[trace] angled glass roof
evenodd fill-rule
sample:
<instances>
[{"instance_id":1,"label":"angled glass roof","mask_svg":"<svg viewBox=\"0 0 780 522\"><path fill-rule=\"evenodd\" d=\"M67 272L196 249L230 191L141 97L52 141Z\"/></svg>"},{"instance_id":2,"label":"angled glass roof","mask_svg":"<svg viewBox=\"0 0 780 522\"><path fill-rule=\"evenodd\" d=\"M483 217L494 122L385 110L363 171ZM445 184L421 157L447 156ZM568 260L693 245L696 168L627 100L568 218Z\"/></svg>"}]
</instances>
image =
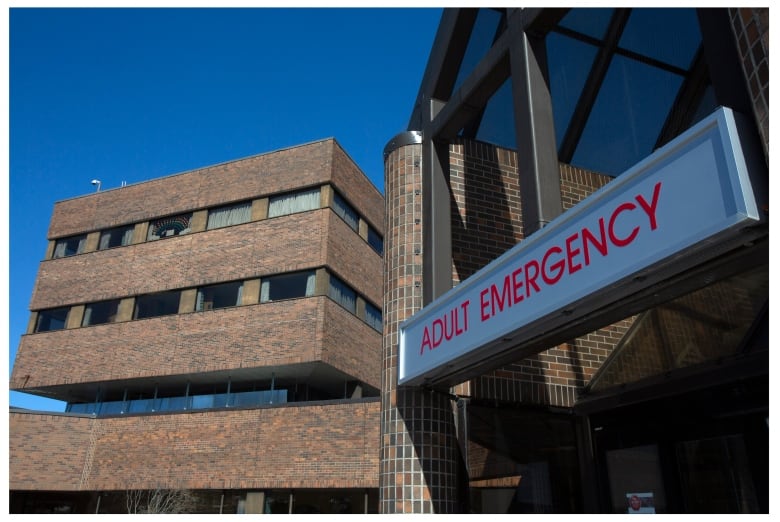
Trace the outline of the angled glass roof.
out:
<instances>
[{"instance_id":1,"label":"angled glass roof","mask_svg":"<svg viewBox=\"0 0 780 522\"><path fill-rule=\"evenodd\" d=\"M572 9L546 37L550 88L560 161L610 175L617 176L657 148L670 115L675 111L685 81L691 71L701 44L701 37L695 9ZM700 109L702 117L716 108L712 106ZM686 122L686 128L696 122ZM685 99L684 103L699 102Z\"/></svg>"},{"instance_id":2,"label":"angled glass roof","mask_svg":"<svg viewBox=\"0 0 780 522\"><path fill-rule=\"evenodd\" d=\"M480 8L478 12L453 88L453 92L457 90L489 50L500 33L502 25L501 23L505 15L504 10L499 10L487 8Z\"/></svg>"},{"instance_id":3,"label":"angled glass roof","mask_svg":"<svg viewBox=\"0 0 780 522\"><path fill-rule=\"evenodd\" d=\"M665 8L653 8L651 9L632 9L619 43L619 48L652 58L664 63L687 70L690 66L701 40L695 9Z\"/></svg>"},{"instance_id":4,"label":"angled glass roof","mask_svg":"<svg viewBox=\"0 0 780 522\"><path fill-rule=\"evenodd\" d=\"M768 349L768 338L761 337L768 329L756 328L756 335L750 327L766 319L769 289L767 264L720 281L642 313L635 320L633 325L587 386L586 393L599 392L684 368L710 363L745 353Z\"/></svg>"},{"instance_id":5,"label":"angled glass roof","mask_svg":"<svg viewBox=\"0 0 780 522\"><path fill-rule=\"evenodd\" d=\"M559 25L572 30L589 36L596 39L600 39L604 37L611 18L614 12L613 8L595 8L591 9L573 9L561 20Z\"/></svg>"},{"instance_id":6,"label":"angled glass roof","mask_svg":"<svg viewBox=\"0 0 780 522\"><path fill-rule=\"evenodd\" d=\"M550 33L546 40L548 55L553 57L557 61L561 61L564 56L566 60L565 68L562 63L550 70L550 84L551 96L554 101L554 109L553 113L557 144L561 143L569 122L574 112L580 93L583 89L596 56L598 49L595 45L591 45L567 36L556 33Z\"/></svg>"},{"instance_id":7,"label":"angled glass roof","mask_svg":"<svg viewBox=\"0 0 780 522\"><path fill-rule=\"evenodd\" d=\"M710 91L686 89L691 78L701 78L701 34L695 8L640 8L634 9L576 8L570 10L544 37L547 54L548 82L552 101L556 140L560 161L616 177L716 108ZM460 131L462 136L512 148L516 147L511 90L511 84L504 84L476 119ZM488 52L505 25L505 10L483 8L478 10L452 92L456 92L464 80ZM687 119L680 119L679 114L691 114Z\"/></svg>"},{"instance_id":8,"label":"angled glass roof","mask_svg":"<svg viewBox=\"0 0 780 522\"><path fill-rule=\"evenodd\" d=\"M608 174L616 175L626 170L652 152L682 82L682 77L622 56L615 56L612 61L570 163Z\"/></svg>"}]
</instances>

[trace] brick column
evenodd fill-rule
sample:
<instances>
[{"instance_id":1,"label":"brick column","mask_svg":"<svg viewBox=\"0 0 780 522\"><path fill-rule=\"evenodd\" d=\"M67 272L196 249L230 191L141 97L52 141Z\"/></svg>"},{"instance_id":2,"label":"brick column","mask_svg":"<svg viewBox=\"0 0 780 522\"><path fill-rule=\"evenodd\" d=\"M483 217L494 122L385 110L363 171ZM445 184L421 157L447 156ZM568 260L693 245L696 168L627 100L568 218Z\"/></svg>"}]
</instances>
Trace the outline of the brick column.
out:
<instances>
[{"instance_id":1,"label":"brick column","mask_svg":"<svg viewBox=\"0 0 780 522\"><path fill-rule=\"evenodd\" d=\"M385 149L385 190L386 210L384 308L385 323L381 391L380 513L454 513L462 511L466 500L458 488L461 464L457 441L453 403L447 395L419 388L398 386L398 325L422 307L422 177L421 173L422 151L418 133L408 132L395 137Z\"/></svg>"},{"instance_id":2,"label":"brick column","mask_svg":"<svg viewBox=\"0 0 780 522\"><path fill-rule=\"evenodd\" d=\"M769 61L768 57L769 43L769 8L750 8L744 7L728 9L741 60L744 73L752 101L754 114L767 161L768 161L769 105Z\"/></svg>"}]
</instances>

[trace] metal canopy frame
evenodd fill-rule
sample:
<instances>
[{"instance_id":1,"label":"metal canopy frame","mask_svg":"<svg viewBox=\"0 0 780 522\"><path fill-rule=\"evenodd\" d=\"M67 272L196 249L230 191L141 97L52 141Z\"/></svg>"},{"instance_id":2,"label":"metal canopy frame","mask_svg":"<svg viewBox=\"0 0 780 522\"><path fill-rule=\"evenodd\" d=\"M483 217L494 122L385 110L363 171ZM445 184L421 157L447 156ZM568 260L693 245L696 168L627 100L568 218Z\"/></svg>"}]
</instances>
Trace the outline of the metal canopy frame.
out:
<instances>
[{"instance_id":1,"label":"metal canopy frame","mask_svg":"<svg viewBox=\"0 0 780 522\"><path fill-rule=\"evenodd\" d=\"M730 29L727 9L696 9L702 36L702 47L687 70L618 46L633 9L620 7L614 10L603 39L594 38L559 25L571 9L563 8L516 8L496 9L502 16L491 47L457 89L453 91L478 17L479 8L456 8L444 10L407 129L421 132L423 151L423 303L427 304L451 288L452 244L451 235L448 145L458 137L474 139L487 105L493 95L511 77L513 106L524 234L528 237L562 213L558 162L571 162L614 56L621 55L681 76L682 84L656 140L656 147L663 145L692 124L696 106L711 83L717 103L750 115L750 98L743 80L731 74L740 63L734 43L723 37ZM556 142L544 39L552 31L598 47L597 54L558 148Z\"/></svg>"},{"instance_id":2,"label":"metal canopy frame","mask_svg":"<svg viewBox=\"0 0 780 522\"><path fill-rule=\"evenodd\" d=\"M409 130L420 130L423 137L423 304L428 303L451 288L451 241L448 145L466 127L476 132L474 121L480 118L489 100L511 75L513 79L514 115L517 139L517 150L522 150L520 169L521 197L526 236L533 233L562 212L560 193L558 162L543 40L543 36L567 13L569 9L507 9L504 14L505 26L489 50L456 91L452 92L477 17L478 9L445 9L409 123Z\"/></svg>"},{"instance_id":3,"label":"metal canopy frame","mask_svg":"<svg viewBox=\"0 0 780 522\"><path fill-rule=\"evenodd\" d=\"M418 131L422 137L423 225L423 307L452 288L452 246L451 213L452 197L449 184L449 145L459 138L473 139L490 98L511 78L518 167L525 238L534 233L561 213L559 162L567 162L574 153L614 55L622 55L678 75L683 81L659 131L656 143L659 147L690 127L706 90L711 87L717 104L730 107L744 114L751 114L749 93L744 78L732 72L741 68L735 42L722 37L730 29L727 9L696 9L702 41L687 70L618 46L632 9L616 9L608 23L604 39L596 39L561 26L560 22L570 10L555 8L502 9L502 17L491 47L455 90L478 15L478 9L445 9L409 122L409 131ZM744 247L671 279L661 281L652 288L625 301L608 303L586 319L528 346L527 354L536 353L550 346L646 309L657 303L699 288L719 272L744 268L744 260L753 256L766 257L760 245L769 232L765 226L746 232ZM559 151L556 142L544 39L552 31L578 38L600 47L576 104ZM750 125L744 146L758 150L760 141L757 130ZM503 361L493 360L490 364L468 370L471 375L516 359L517 353ZM453 383L468 377L464 375L451 376Z\"/></svg>"}]
</instances>

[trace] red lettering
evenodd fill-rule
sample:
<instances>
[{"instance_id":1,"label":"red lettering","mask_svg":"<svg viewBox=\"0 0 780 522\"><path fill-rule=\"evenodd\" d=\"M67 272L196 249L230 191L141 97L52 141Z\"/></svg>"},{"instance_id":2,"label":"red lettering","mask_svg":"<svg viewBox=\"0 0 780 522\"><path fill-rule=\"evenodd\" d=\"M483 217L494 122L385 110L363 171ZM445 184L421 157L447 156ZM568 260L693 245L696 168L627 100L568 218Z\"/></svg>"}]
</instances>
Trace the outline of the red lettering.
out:
<instances>
[{"instance_id":1,"label":"red lettering","mask_svg":"<svg viewBox=\"0 0 780 522\"><path fill-rule=\"evenodd\" d=\"M649 205L641 194L636 196L636 199L649 218L651 231L657 228L656 212L661 188L661 183L659 180L654 187L652 199L652 203Z\"/></svg>"},{"instance_id":2,"label":"red lettering","mask_svg":"<svg viewBox=\"0 0 780 522\"><path fill-rule=\"evenodd\" d=\"M525 298L522 294L523 280L522 282L521 275L523 270L522 268L518 268L513 271L511 276L512 278L513 299L514 305L520 302Z\"/></svg>"},{"instance_id":3,"label":"red lettering","mask_svg":"<svg viewBox=\"0 0 780 522\"><path fill-rule=\"evenodd\" d=\"M425 326L422 343L421 344L420 355L422 355L425 347L427 346L429 350L429 351L433 349L431 342L428 326Z\"/></svg>"},{"instance_id":4,"label":"red lettering","mask_svg":"<svg viewBox=\"0 0 780 522\"><path fill-rule=\"evenodd\" d=\"M496 315L496 303L498 306L498 312L502 312L506 303L510 307L512 303L510 296L510 276L505 276L502 289L500 295L495 284L491 285L491 315Z\"/></svg>"},{"instance_id":5,"label":"red lettering","mask_svg":"<svg viewBox=\"0 0 780 522\"><path fill-rule=\"evenodd\" d=\"M626 202L618 206L610 218L609 223L609 237L613 244L619 247L627 246L629 244L634 240L639 231L639 227L635 227L629 235L625 238L620 238L615 235L614 225L618 215L625 211L630 211L636 209L636 205L630 202Z\"/></svg>"},{"instance_id":6,"label":"red lettering","mask_svg":"<svg viewBox=\"0 0 780 522\"><path fill-rule=\"evenodd\" d=\"M487 315L485 312L490 303L485 301L485 296L491 291L488 289L483 289L480 293L480 306L481 320L484 321L488 320L490 317L490 315Z\"/></svg>"},{"instance_id":7,"label":"red lettering","mask_svg":"<svg viewBox=\"0 0 780 522\"><path fill-rule=\"evenodd\" d=\"M525 264L525 275L526 297L530 297L531 293L531 288L535 289L537 293L541 290L536 282L539 275L539 266L538 261L532 259ZM534 268L533 276L529 270L529 266Z\"/></svg>"},{"instance_id":8,"label":"red lettering","mask_svg":"<svg viewBox=\"0 0 780 522\"><path fill-rule=\"evenodd\" d=\"M455 314L456 310L454 309L449 312L449 322L446 314L443 318L444 330L444 336L447 341L451 340L454 335Z\"/></svg>"},{"instance_id":9,"label":"red lettering","mask_svg":"<svg viewBox=\"0 0 780 522\"><path fill-rule=\"evenodd\" d=\"M460 309L463 310L463 328L460 327L460 321L458 321L458 315L457 309L452 311L456 312L455 313L455 335L459 335L469 329L469 300L467 299L460 304Z\"/></svg>"},{"instance_id":10,"label":"red lettering","mask_svg":"<svg viewBox=\"0 0 780 522\"><path fill-rule=\"evenodd\" d=\"M572 274L580 270L582 267L581 263L573 264L573 258L580 253L580 248L572 249L571 244L578 238L579 234L575 233L574 235L570 236L565 240L566 246L566 258L568 265L568 273Z\"/></svg>"},{"instance_id":11,"label":"red lettering","mask_svg":"<svg viewBox=\"0 0 780 522\"><path fill-rule=\"evenodd\" d=\"M464 325L462 330L457 331L456 335L459 335L464 332L468 330L468 306L470 302L468 299L461 304L461 308L463 312Z\"/></svg>"},{"instance_id":12,"label":"red lettering","mask_svg":"<svg viewBox=\"0 0 780 522\"><path fill-rule=\"evenodd\" d=\"M433 349L439 346L443 340L444 328L443 322L439 317L433 321L432 325L433 333ZM439 334L437 337L437 324L439 327Z\"/></svg>"},{"instance_id":13,"label":"red lettering","mask_svg":"<svg viewBox=\"0 0 780 522\"><path fill-rule=\"evenodd\" d=\"M484 322L508 308L541 291L539 276L548 287L557 284L566 273L573 274L590 265L596 251L604 258L609 254L609 242L618 247L627 246L636 239L641 229L639 225L633 227L626 235L623 228L617 226L621 214L641 208L648 219L651 231L658 228L657 213L662 182L654 184L650 202L641 194L637 194L632 201L626 201L615 208L607 223L605 217L600 217L596 228L583 227L580 231L565 238L565 245L554 245L548 248L540 260L530 259L504 277L502 283L491 284L480 291L479 298L480 319ZM426 326L420 350L421 355L427 347L430 351L446 340L450 340L468 330L468 307L470 303L466 300L443 316L434 320L430 327L432 331Z\"/></svg>"},{"instance_id":14,"label":"red lettering","mask_svg":"<svg viewBox=\"0 0 780 522\"><path fill-rule=\"evenodd\" d=\"M590 265L590 251L588 247L589 242L597 249L602 256L606 256L608 252L607 246L608 246L605 230L604 217L599 218L599 229L601 242L598 242L596 238L588 228L586 227L582 229L583 247L583 252L586 266Z\"/></svg>"},{"instance_id":15,"label":"red lettering","mask_svg":"<svg viewBox=\"0 0 780 522\"><path fill-rule=\"evenodd\" d=\"M562 254L562 249L557 246L551 246L543 257L541 274L543 279L546 284L551 285L555 284L563 275L565 265L565 261L561 259L551 264L548 264L550 256L553 254ZM548 275L548 269L552 269L554 274L553 276Z\"/></svg>"}]
</instances>

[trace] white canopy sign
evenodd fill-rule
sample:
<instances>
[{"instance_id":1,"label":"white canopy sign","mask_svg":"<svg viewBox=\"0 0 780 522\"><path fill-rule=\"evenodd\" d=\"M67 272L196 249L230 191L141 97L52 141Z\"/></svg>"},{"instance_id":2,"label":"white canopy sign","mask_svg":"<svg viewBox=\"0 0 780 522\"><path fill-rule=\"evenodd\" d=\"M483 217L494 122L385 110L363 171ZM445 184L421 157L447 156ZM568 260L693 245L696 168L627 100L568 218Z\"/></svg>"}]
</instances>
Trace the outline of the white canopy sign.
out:
<instances>
[{"instance_id":1,"label":"white canopy sign","mask_svg":"<svg viewBox=\"0 0 780 522\"><path fill-rule=\"evenodd\" d=\"M497 340L512 338L518 345L535 322L553 314L564 315L569 304L642 272L666 259L683 255L695 245L720 241L727 231L733 236L743 227L757 223L760 217L741 146L733 113L727 109L721 109L626 172L539 231L421 310L401 325L399 333L399 384L420 384L475 361L492 357Z\"/></svg>"}]
</instances>

